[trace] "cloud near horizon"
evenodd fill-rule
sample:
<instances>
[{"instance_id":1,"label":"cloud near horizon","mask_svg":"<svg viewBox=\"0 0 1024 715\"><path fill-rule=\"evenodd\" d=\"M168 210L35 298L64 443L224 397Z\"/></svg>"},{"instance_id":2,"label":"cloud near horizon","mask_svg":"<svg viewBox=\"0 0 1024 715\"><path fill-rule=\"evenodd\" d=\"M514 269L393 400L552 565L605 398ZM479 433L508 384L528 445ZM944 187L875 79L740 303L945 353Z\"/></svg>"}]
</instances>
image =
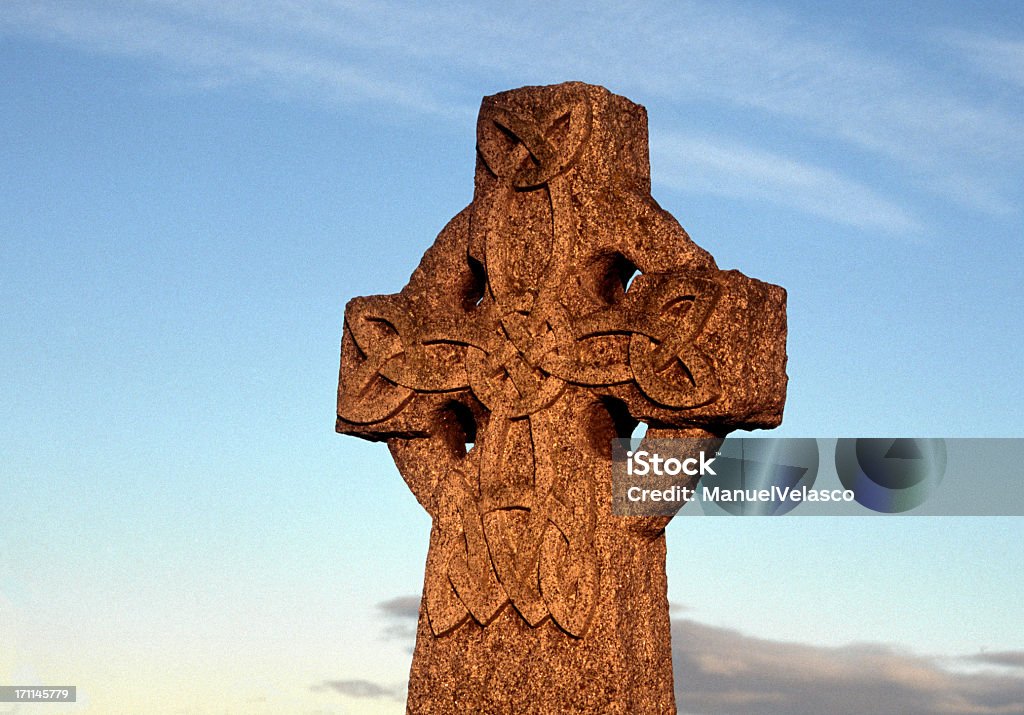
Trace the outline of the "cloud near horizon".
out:
<instances>
[{"instance_id":1,"label":"cloud near horizon","mask_svg":"<svg viewBox=\"0 0 1024 715\"><path fill-rule=\"evenodd\" d=\"M687 619L672 620L673 656L679 713L718 713L776 715L853 715L893 713L907 715L1024 713L1024 669L1011 673L961 669L972 657L958 659L947 667L942 659L913 654L880 644L853 644L834 648L753 638L734 630L706 625ZM1007 660L1024 657L1024 651L1001 655Z\"/></svg>"},{"instance_id":2,"label":"cloud near horizon","mask_svg":"<svg viewBox=\"0 0 1024 715\"><path fill-rule=\"evenodd\" d=\"M938 715L1019 715L1024 713L1024 651L983 653L950 660L911 653L881 644L856 644L834 647L776 641L749 636L732 629L709 625L677 615L688 610L673 604L672 639L677 708L680 715L819 715L826 712L835 715ZM333 680L311 686L315 689L330 689L348 697L393 700L404 698L404 688L361 680ZM404 619L414 625L405 630L411 646L419 605L419 596L403 596L377 604L388 620Z\"/></svg>"},{"instance_id":3,"label":"cloud near horizon","mask_svg":"<svg viewBox=\"0 0 1024 715\"><path fill-rule=\"evenodd\" d=\"M982 663L1009 667L1024 670L1024 651L1003 651L999 652L983 652L972 656L972 660Z\"/></svg>"},{"instance_id":4,"label":"cloud near horizon","mask_svg":"<svg viewBox=\"0 0 1024 715\"><path fill-rule=\"evenodd\" d=\"M408 650L411 654L415 640L418 615L421 600L419 596L401 596L377 604L377 608L383 614L387 621L384 631L384 636L390 640L397 640L406 644Z\"/></svg>"},{"instance_id":5,"label":"cloud near horizon","mask_svg":"<svg viewBox=\"0 0 1024 715\"><path fill-rule=\"evenodd\" d=\"M405 687L400 685L385 686L375 682L363 679L352 679L350 680L329 680L313 685L310 689L316 692L330 690L345 696L360 699L375 699L405 701Z\"/></svg>"}]
</instances>

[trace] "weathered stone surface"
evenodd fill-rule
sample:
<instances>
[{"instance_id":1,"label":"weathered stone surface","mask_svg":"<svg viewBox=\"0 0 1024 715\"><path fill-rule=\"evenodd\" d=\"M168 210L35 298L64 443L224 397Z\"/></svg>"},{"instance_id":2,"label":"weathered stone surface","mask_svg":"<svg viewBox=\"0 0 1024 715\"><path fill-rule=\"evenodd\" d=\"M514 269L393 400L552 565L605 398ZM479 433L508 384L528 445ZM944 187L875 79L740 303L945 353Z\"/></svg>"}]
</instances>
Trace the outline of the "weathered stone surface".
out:
<instances>
[{"instance_id":1,"label":"weathered stone surface","mask_svg":"<svg viewBox=\"0 0 1024 715\"><path fill-rule=\"evenodd\" d=\"M648 423L650 437L721 437L734 428L771 428L780 423L785 396L785 291L729 270L724 272L651 197L645 109L600 87L570 83L508 91L483 99L479 119L474 200L443 229L400 294L352 299L346 308L336 430L371 440L385 440L403 477L433 520L408 701L411 713L674 713L664 542L666 519L615 517L611 512L611 439L629 435L638 420Z\"/></svg>"}]
</instances>

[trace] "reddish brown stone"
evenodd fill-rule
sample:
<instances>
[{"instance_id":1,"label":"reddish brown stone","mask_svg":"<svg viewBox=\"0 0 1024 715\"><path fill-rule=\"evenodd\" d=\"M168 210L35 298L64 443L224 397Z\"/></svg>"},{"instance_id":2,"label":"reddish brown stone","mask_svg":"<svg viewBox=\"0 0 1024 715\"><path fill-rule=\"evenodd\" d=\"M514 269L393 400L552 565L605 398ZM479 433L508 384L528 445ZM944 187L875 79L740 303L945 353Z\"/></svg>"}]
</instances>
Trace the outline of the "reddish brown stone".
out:
<instances>
[{"instance_id":1,"label":"reddish brown stone","mask_svg":"<svg viewBox=\"0 0 1024 715\"><path fill-rule=\"evenodd\" d=\"M570 83L505 92L483 99L479 119L474 201L446 225L400 294L352 299L346 308L336 430L371 440L385 440L403 477L433 520L408 701L410 713L675 713L665 569L664 518L617 517L611 511L611 439L629 435L637 420L648 423L650 437L720 437L735 428L770 428L780 423L785 396L785 291L718 266L651 197L646 118L644 108L598 86Z\"/></svg>"}]
</instances>

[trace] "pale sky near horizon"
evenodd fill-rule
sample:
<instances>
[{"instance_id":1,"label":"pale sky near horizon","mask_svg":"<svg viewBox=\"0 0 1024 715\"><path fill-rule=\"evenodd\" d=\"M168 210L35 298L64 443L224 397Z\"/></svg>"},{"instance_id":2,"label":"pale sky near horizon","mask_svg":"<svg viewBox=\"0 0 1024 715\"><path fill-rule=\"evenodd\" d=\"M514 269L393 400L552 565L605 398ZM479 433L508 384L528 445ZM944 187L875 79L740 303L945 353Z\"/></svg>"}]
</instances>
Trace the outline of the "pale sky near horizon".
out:
<instances>
[{"instance_id":1,"label":"pale sky near horizon","mask_svg":"<svg viewBox=\"0 0 1024 715\"><path fill-rule=\"evenodd\" d=\"M147 0L141 2L6 0L0 14L0 684L77 684L81 702L46 713L392 713L409 665L407 616L389 603L419 593L430 522L400 480L385 447L333 434L342 308L349 297L398 291L438 232L472 197L476 109L483 94L574 79L603 85L648 107L654 196L721 265L788 288L790 395L780 436L1024 437L1022 230L1024 226L1024 9L1016 2L711 3L448 3ZM963 712L1024 712L1023 518L679 519L668 528L670 595L677 611L677 679L695 685L688 712L727 712L734 690L779 682L780 673L814 672L821 692L832 686L810 663L843 663L853 683L881 683L875 702L923 713L955 701ZM733 647L734 680L712 681L710 652L685 650L704 639ZM45 711L0 704L0 714Z\"/></svg>"}]
</instances>

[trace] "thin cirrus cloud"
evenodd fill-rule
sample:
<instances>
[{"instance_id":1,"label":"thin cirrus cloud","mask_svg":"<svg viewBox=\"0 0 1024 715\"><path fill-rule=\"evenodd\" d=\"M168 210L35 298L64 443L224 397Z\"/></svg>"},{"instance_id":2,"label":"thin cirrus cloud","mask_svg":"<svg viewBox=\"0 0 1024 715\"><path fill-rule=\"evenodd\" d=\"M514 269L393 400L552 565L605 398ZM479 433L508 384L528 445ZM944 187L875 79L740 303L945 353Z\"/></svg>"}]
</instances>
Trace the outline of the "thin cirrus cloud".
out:
<instances>
[{"instance_id":1,"label":"thin cirrus cloud","mask_svg":"<svg viewBox=\"0 0 1024 715\"><path fill-rule=\"evenodd\" d=\"M755 638L731 629L704 624L676 615L672 620L673 661L678 711L683 714L780 715L855 715L900 713L904 715L1007 715L1024 713L1024 651L983 653L949 661L909 653L878 644L853 644L836 648ZM335 680L311 686L318 690L329 689L350 697L392 700L404 698L403 688L361 680ZM394 598L377 606L386 617L414 623L418 613L418 596ZM414 629L406 629L411 646ZM672 608L677 615L686 609Z\"/></svg>"},{"instance_id":2,"label":"thin cirrus cloud","mask_svg":"<svg viewBox=\"0 0 1024 715\"><path fill-rule=\"evenodd\" d=\"M658 162L654 173L658 182L674 189L777 204L839 223L866 229L879 229L894 233L918 232L922 227L919 221L898 204L885 198L870 188L829 169L716 137L696 136L679 133L667 133L652 138L652 150Z\"/></svg>"},{"instance_id":3,"label":"thin cirrus cloud","mask_svg":"<svg viewBox=\"0 0 1024 715\"><path fill-rule=\"evenodd\" d=\"M260 0L206 3L195 0L65 3L48 0L9 0L0 16L0 32L46 39L99 52L131 56L164 64L198 87L240 82L272 94L430 117L444 121L470 121L481 91L574 78L601 83L627 95L659 102L667 133L683 133L673 115L690 124L703 112L730 119L730 137L667 137L655 147L656 157L674 143L709 152L688 159L684 188L784 205L837 223L898 233L921 231L919 201L929 196L993 217L1018 212L1020 167L1024 160L1024 114L1018 89L1024 85L1023 41L958 30L910 27L901 49L871 47L870 37L827 21L764 7L700 2L653 3L637 8L596 0L583 12L568 6L486 6L462 1L426 6L379 0L324 1ZM764 144L763 127L780 137L814 137L829 153L803 156ZM921 193L892 195L852 167L865 164L884 167L890 182ZM986 78L1003 81L1001 92L974 80L979 69ZM684 181L680 172L669 186Z\"/></svg>"},{"instance_id":4,"label":"thin cirrus cloud","mask_svg":"<svg viewBox=\"0 0 1024 715\"><path fill-rule=\"evenodd\" d=\"M256 14L257 3L248 15L236 7L236 15L224 14L221 22L205 22L217 18L193 3L142 2L130 8L105 4L65 4L42 1L31 3L10 2L0 17L0 33L23 34L107 54L128 56L165 64L196 85L205 87L246 82L280 96L300 95L338 104L378 103L421 114L449 116L460 112L438 101L415 82L404 82L374 71L364 63L346 56L329 45L311 43L303 47L301 33L308 30L301 24L282 34L289 26L274 26L273 16ZM249 24L259 19L268 23L265 33L254 33Z\"/></svg>"},{"instance_id":5,"label":"thin cirrus cloud","mask_svg":"<svg viewBox=\"0 0 1024 715\"><path fill-rule=\"evenodd\" d=\"M965 59L982 72L990 76L1024 89L1024 41L984 35L960 31L953 31L942 34L940 38L962 53Z\"/></svg>"}]
</instances>

